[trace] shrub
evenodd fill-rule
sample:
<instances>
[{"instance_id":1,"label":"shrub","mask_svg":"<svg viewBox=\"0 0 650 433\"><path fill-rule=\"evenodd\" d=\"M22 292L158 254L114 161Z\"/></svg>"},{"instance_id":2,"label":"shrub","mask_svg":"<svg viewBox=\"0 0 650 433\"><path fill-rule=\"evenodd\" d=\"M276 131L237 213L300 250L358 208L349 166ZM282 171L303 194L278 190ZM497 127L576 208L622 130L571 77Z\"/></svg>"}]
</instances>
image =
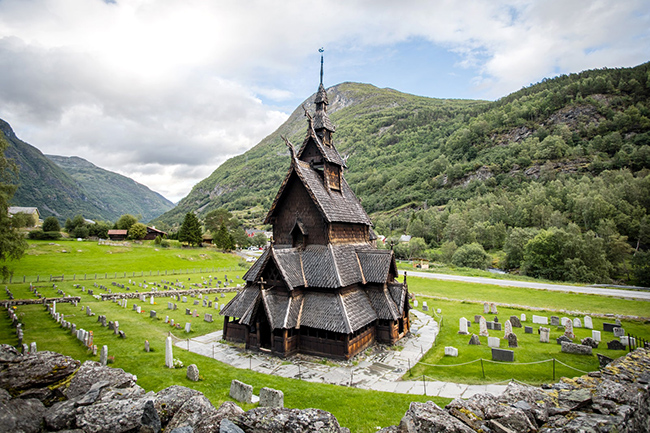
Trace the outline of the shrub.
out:
<instances>
[{"instance_id":1,"label":"shrub","mask_svg":"<svg viewBox=\"0 0 650 433\"><path fill-rule=\"evenodd\" d=\"M29 233L28 238L34 240L56 240L61 238L61 233L58 231L48 231L38 230L34 230Z\"/></svg>"},{"instance_id":2,"label":"shrub","mask_svg":"<svg viewBox=\"0 0 650 433\"><path fill-rule=\"evenodd\" d=\"M490 256L486 253L481 245L477 243L464 244L455 251L452 257L452 264L459 267L467 267L481 269L486 269L491 262Z\"/></svg>"},{"instance_id":3,"label":"shrub","mask_svg":"<svg viewBox=\"0 0 650 433\"><path fill-rule=\"evenodd\" d=\"M45 218L42 228L43 228L42 232L59 232L61 229L60 224L57 218L53 216L48 216L50 217Z\"/></svg>"}]
</instances>

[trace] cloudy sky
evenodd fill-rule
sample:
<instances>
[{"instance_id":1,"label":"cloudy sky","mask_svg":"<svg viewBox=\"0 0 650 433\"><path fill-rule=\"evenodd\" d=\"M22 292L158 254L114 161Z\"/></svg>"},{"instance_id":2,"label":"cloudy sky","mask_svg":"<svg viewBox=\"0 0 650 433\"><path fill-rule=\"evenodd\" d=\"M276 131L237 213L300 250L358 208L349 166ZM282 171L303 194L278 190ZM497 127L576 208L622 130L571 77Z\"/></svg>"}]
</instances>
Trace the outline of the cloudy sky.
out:
<instances>
[{"instance_id":1,"label":"cloudy sky","mask_svg":"<svg viewBox=\"0 0 650 433\"><path fill-rule=\"evenodd\" d=\"M363 82L429 97L496 99L546 77L593 68L634 66L650 60L650 2L642 0L511 0L334 1L283 0L0 0L0 117L11 124L18 137L51 155L80 156L99 166L131 177L176 202L228 158L246 151L279 126L291 111L317 89L320 63L318 48L325 47L325 87L345 81Z\"/></svg>"}]
</instances>

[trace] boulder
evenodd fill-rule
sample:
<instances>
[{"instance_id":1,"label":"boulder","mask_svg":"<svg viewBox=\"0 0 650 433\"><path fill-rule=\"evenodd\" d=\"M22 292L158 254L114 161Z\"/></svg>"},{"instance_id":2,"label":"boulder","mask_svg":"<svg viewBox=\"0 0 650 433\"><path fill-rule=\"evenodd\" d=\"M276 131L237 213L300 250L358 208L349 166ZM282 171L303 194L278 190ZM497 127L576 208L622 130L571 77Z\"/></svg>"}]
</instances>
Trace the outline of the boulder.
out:
<instances>
[{"instance_id":1,"label":"boulder","mask_svg":"<svg viewBox=\"0 0 650 433\"><path fill-rule=\"evenodd\" d=\"M424 403L416 402L411 403L408 410L400 422L399 427L399 431L406 433L429 432L469 433L471 433L475 431L430 400Z\"/></svg>"},{"instance_id":2,"label":"boulder","mask_svg":"<svg viewBox=\"0 0 650 433\"><path fill-rule=\"evenodd\" d=\"M129 388L136 385L137 377L119 368L114 368L106 366L102 366L99 362L91 361L84 362L71 380L68 388L64 391L64 395L70 400L83 395L90 391L93 386L99 382L105 382L109 388Z\"/></svg>"},{"instance_id":3,"label":"boulder","mask_svg":"<svg viewBox=\"0 0 650 433\"><path fill-rule=\"evenodd\" d=\"M45 426L50 430L55 431L70 429L76 426L76 403L73 399L56 403L50 407L44 415Z\"/></svg>"},{"instance_id":4,"label":"boulder","mask_svg":"<svg viewBox=\"0 0 650 433\"><path fill-rule=\"evenodd\" d=\"M274 408L256 408L250 410L239 416L234 423L247 432L266 433L274 433L278 432L287 433L339 433L348 432L348 429L341 428L337 420L331 413L318 409L306 409L302 410L296 409Z\"/></svg>"},{"instance_id":5,"label":"boulder","mask_svg":"<svg viewBox=\"0 0 650 433\"><path fill-rule=\"evenodd\" d=\"M16 398L8 401L0 405L0 431L7 432L18 432L29 433L42 431L43 416L46 411L45 407L41 401L36 399L28 399Z\"/></svg>"},{"instance_id":6,"label":"boulder","mask_svg":"<svg viewBox=\"0 0 650 433\"><path fill-rule=\"evenodd\" d=\"M582 345L589 346L594 349L597 348L598 348L599 343L592 338L591 337L587 337L583 339L582 338L581 343Z\"/></svg>"},{"instance_id":7,"label":"boulder","mask_svg":"<svg viewBox=\"0 0 650 433\"><path fill-rule=\"evenodd\" d=\"M189 426L194 427L199 421L216 413L216 410L207 397L202 394L192 397L183 404L179 410L175 413L173 417L169 422L165 430L169 430L170 431L178 427Z\"/></svg>"},{"instance_id":8,"label":"boulder","mask_svg":"<svg viewBox=\"0 0 650 433\"><path fill-rule=\"evenodd\" d=\"M154 403L156 409L160 416L162 425L166 426L180 408L191 398L195 396L204 395L200 392L183 386L173 385L158 392L155 398Z\"/></svg>"},{"instance_id":9,"label":"boulder","mask_svg":"<svg viewBox=\"0 0 650 433\"><path fill-rule=\"evenodd\" d=\"M72 374L79 367L80 362L69 357L54 352L44 351L26 355L20 355L12 346L2 345L0 349L0 388L7 389L12 396L16 396L29 389L51 387Z\"/></svg>"},{"instance_id":10,"label":"boulder","mask_svg":"<svg viewBox=\"0 0 650 433\"><path fill-rule=\"evenodd\" d=\"M212 433L218 431L223 425L223 421L227 420L232 421L237 420L240 415L244 413L244 411L232 401L226 401L218 408L216 412L199 420L199 421L193 428L194 433Z\"/></svg>"},{"instance_id":11,"label":"boulder","mask_svg":"<svg viewBox=\"0 0 650 433\"><path fill-rule=\"evenodd\" d=\"M223 419L220 424L219 431L219 433L244 433L244 431L231 421L227 419Z\"/></svg>"},{"instance_id":12,"label":"boulder","mask_svg":"<svg viewBox=\"0 0 650 433\"><path fill-rule=\"evenodd\" d=\"M92 405L78 408L78 412L76 418L77 427L82 429L86 433L119 432L138 431L142 433L147 432L154 432L158 433L161 429L160 419L154 407L153 398L153 394L148 394L144 397L136 399L112 400L108 402L99 402Z\"/></svg>"},{"instance_id":13,"label":"boulder","mask_svg":"<svg viewBox=\"0 0 650 433\"><path fill-rule=\"evenodd\" d=\"M194 364L192 364L187 367L187 371L186 376L190 381L195 381L193 382L199 381L200 377L198 367Z\"/></svg>"}]
</instances>

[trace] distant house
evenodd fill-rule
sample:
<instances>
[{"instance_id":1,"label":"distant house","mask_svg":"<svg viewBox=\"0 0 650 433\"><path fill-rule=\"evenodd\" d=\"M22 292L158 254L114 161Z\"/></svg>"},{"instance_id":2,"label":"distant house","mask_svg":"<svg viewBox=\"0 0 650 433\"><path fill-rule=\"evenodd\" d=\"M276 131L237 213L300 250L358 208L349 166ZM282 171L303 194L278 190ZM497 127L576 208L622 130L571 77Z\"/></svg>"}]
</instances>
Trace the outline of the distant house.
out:
<instances>
[{"instance_id":1,"label":"distant house","mask_svg":"<svg viewBox=\"0 0 650 433\"><path fill-rule=\"evenodd\" d=\"M10 217L16 214L21 214L19 213L30 215L33 217L36 226L42 225L42 221L40 218L40 214L37 207L23 207L13 206L8 208L8 213Z\"/></svg>"},{"instance_id":2,"label":"distant house","mask_svg":"<svg viewBox=\"0 0 650 433\"><path fill-rule=\"evenodd\" d=\"M401 235L399 239L399 242L406 242L406 243L410 242L410 241L412 237L409 235Z\"/></svg>"},{"instance_id":3,"label":"distant house","mask_svg":"<svg viewBox=\"0 0 650 433\"><path fill-rule=\"evenodd\" d=\"M153 240L158 236L163 237L167 235L167 233L161 230L156 229L154 226L150 226L152 227L147 227L147 233L144 239L147 240Z\"/></svg>"},{"instance_id":4,"label":"distant house","mask_svg":"<svg viewBox=\"0 0 650 433\"><path fill-rule=\"evenodd\" d=\"M127 230L112 229L108 231L108 236L110 240L121 241L121 240L125 240L127 238L128 232Z\"/></svg>"},{"instance_id":5,"label":"distant house","mask_svg":"<svg viewBox=\"0 0 650 433\"><path fill-rule=\"evenodd\" d=\"M211 233L209 232L205 232L202 236L202 243L205 244L212 244L213 242L213 237Z\"/></svg>"}]
</instances>

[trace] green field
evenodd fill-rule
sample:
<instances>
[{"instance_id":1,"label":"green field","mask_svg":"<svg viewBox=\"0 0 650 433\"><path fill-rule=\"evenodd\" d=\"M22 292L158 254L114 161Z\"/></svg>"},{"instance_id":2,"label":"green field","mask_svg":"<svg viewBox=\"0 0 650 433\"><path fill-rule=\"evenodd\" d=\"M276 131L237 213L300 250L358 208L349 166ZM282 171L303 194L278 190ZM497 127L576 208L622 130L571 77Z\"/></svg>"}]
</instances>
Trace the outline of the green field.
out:
<instances>
[{"instance_id":1,"label":"green field","mask_svg":"<svg viewBox=\"0 0 650 433\"><path fill-rule=\"evenodd\" d=\"M33 297L28 283L22 283L22 275L65 275L65 280L53 283L48 281L33 284L44 297L56 297L59 290L82 299L77 307L62 303L57 304L57 311L79 327L93 332L96 346L107 345L114 361L113 365L137 375L139 384L147 390L157 391L175 383L201 390L216 406L227 400L231 379L237 379L253 385L255 394L265 385L285 392L285 406L293 408L317 407L334 413L341 424L356 432L376 432L376 427L397 424L412 401L433 400L443 406L449 399L386 393L305 382L239 369L175 347L174 356L186 366L193 363L197 365L203 378L201 382L191 382L185 378L186 368L170 370L164 366L164 341L170 331L180 340L189 337L183 330L177 330L164 323L165 315L184 326L185 322L192 322L191 338L221 329L222 323L217 309L194 304L195 298L188 297L188 303L176 302L178 310L168 310L169 297L156 297L154 305L131 298L126 309L111 301L99 301L87 293L90 288L97 294L106 292L95 285L117 290L111 283L115 281L130 287L131 291L144 291L144 284L180 281L185 285L200 283L209 278L223 280L226 273L236 287L245 271L238 256L207 249L157 249L149 243L127 247L100 246L91 242L59 241L54 244L46 242L30 242L29 254L13 265L14 283L6 284L16 299ZM554 358L583 371L597 369L597 358L562 354L555 342L540 345L537 334L524 334L522 329L515 329L521 346L515 350L515 365L484 363L485 378L479 362L459 367L435 367L491 358L485 339L481 338L481 346L468 346L469 335L457 335L459 318L464 317L473 322L474 314L482 314L482 301L522 305L521 308L499 307L499 317L502 322L512 314L527 313L529 326L533 314L572 316L552 312L561 309L577 310L600 314L614 313L641 316L650 316L650 303L601 297L464 283L445 282L409 277L409 290L418 295L420 303L426 299L431 307L442 311L442 325L436 345L404 379L445 380L464 383L493 383L512 378L531 383L552 382L552 363L523 366L517 364ZM16 311L24 325L25 343L37 342L38 350L54 350L81 360L99 360L78 341L52 319L42 305L17 306ZM650 327L643 320L622 320L626 331L650 339ZM17 340L5 313L0 318L0 342L15 345ZM127 338L122 340L96 321L99 314L119 323ZM581 374L556 363L556 378ZM461 355L457 358L443 357L444 346L458 347ZM232 291L223 298L217 294L206 295L212 302L225 303L233 297ZM602 329L602 322L611 320L594 317L594 329ZM203 315L208 312L214 315L215 323L204 322ZM574 331L581 338L592 334L584 328ZM621 356L624 352L595 350L610 356ZM186 315L185 308L196 309L199 317ZM530 311L524 306L547 308L546 312ZM152 352L144 352L144 340L150 341ZM90 307L95 316L87 316L81 307ZM131 309L135 303L144 310L139 314ZM468 331L478 333L478 324L472 324ZM466 302L435 299L434 296L462 300ZM562 332L552 328L551 339ZM157 318L149 318L152 309L157 311ZM502 336L503 332L491 331L492 336ZM4 290L0 294L1 299L8 298ZM603 333L603 341L612 337ZM79 280L85 273L88 280Z\"/></svg>"}]
</instances>

